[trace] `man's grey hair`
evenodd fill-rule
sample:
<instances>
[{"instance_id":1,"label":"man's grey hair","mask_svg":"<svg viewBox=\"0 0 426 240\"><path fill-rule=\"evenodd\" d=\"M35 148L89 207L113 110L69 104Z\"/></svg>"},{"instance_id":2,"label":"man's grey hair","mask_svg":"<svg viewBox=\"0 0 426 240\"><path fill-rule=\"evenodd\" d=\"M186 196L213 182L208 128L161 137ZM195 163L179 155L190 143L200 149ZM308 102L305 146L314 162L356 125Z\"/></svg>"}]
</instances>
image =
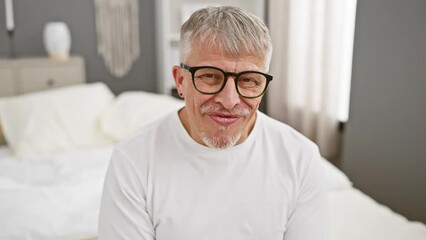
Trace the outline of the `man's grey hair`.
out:
<instances>
[{"instance_id":1,"label":"man's grey hair","mask_svg":"<svg viewBox=\"0 0 426 240\"><path fill-rule=\"evenodd\" d=\"M185 63L194 46L202 47L215 48L222 54L230 57L253 56L263 60L265 70L268 71L270 61L272 53L272 44L268 29L260 18L237 7L224 6L220 7L209 7L201 9L193 13L189 19L181 26L180 61Z\"/></svg>"}]
</instances>

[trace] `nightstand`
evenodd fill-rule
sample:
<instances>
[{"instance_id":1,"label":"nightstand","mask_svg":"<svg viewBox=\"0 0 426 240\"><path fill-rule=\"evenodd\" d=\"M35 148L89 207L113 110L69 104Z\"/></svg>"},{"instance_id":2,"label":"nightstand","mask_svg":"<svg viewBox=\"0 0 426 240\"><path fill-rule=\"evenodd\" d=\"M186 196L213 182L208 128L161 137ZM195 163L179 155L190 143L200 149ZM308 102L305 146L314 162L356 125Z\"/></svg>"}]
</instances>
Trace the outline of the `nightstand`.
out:
<instances>
[{"instance_id":1,"label":"nightstand","mask_svg":"<svg viewBox=\"0 0 426 240\"><path fill-rule=\"evenodd\" d=\"M46 58L26 58L6 60L0 60L0 97L10 96L32 92L54 88L81 83L85 83L85 70L83 57L74 56L65 61L54 60Z\"/></svg>"}]
</instances>

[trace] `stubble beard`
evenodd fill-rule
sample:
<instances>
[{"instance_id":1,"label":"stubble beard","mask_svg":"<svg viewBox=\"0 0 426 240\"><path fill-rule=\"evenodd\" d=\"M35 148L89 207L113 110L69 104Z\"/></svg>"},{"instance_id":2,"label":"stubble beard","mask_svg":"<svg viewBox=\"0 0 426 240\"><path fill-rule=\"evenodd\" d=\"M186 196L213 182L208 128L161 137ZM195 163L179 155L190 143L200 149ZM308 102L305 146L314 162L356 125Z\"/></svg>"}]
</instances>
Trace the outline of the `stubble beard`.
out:
<instances>
[{"instance_id":1,"label":"stubble beard","mask_svg":"<svg viewBox=\"0 0 426 240\"><path fill-rule=\"evenodd\" d=\"M201 139L205 145L206 144L209 148L223 149L235 146L240 138L242 134L241 131L232 136L226 137L208 137L204 130L201 133Z\"/></svg>"},{"instance_id":2,"label":"stubble beard","mask_svg":"<svg viewBox=\"0 0 426 240\"><path fill-rule=\"evenodd\" d=\"M204 128L200 132L200 137L205 145L211 148L219 149L223 149L235 146L238 142L243 134L243 130L239 129L236 133L231 136L210 136ZM200 110L202 115L203 115L211 111L221 112L229 112L233 114L239 115L243 117L247 117L250 113L249 109L245 108L236 108L229 111L225 110L220 106L208 105L203 105ZM222 133L230 130L232 126L219 126L218 130Z\"/></svg>"}]
</instances>

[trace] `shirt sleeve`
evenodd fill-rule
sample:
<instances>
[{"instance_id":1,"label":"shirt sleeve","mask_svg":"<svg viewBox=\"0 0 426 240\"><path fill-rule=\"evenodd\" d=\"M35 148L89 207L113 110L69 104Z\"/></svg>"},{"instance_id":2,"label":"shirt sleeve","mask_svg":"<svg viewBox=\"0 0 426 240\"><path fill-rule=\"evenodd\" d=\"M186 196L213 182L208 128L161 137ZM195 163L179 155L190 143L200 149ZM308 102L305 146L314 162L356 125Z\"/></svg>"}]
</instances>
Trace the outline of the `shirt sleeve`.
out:
<instances>
[{"instance_id":1,"label":"shirt sleeve","mask_svg":"<svg viewBox=\"0 0 426 240\"><path fill-rule=\"evenodd\" d=\"M328 227L326 212L325 183L324 185L325 177L322 167L321 158L317 150L315 153L312 160L306 168L304 175L301 180L300 189L296 202L296 204L293 210L287 225L287 229L284 236L284 240L326 240Z\"/></svg>"},{"instance_id":2,"label":"shirt sleeve","mask_svg":"<svg viewBox=\"0 0 426 240\"><path fill-rule=\"evenodd\" d=\"M141 176L138 176L136 169L129 160L127 156L116 148L113 153L109 167L106 176L104 185L99 218L98 235L98 240L151 240L155 239L155 233L151 218L147 210L145 190L146 188L141 180Z\"/></svg>"}]
</instances>

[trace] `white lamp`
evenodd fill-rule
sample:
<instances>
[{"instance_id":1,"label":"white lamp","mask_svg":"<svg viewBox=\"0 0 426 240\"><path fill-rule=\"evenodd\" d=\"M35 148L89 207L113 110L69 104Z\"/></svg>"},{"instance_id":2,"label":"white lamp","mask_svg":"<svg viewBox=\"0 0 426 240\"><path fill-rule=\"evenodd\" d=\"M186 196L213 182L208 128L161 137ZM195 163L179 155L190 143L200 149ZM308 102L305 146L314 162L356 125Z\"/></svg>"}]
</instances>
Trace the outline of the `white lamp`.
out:
<instances>
[{"instance_id":1,"label":"white lamp","mask_svg":"<svg viewBox=\"0 0 426 240\"><path fill-rule=\"evenodd\" d=\"M67 25L63 22L50 22L45 25L43 35L44 45L47 52L50 58L55 59L62 60L66 60L69 58L69 54L71 45L71 38L69 29Z\"/></svg>"}]
</instances>

